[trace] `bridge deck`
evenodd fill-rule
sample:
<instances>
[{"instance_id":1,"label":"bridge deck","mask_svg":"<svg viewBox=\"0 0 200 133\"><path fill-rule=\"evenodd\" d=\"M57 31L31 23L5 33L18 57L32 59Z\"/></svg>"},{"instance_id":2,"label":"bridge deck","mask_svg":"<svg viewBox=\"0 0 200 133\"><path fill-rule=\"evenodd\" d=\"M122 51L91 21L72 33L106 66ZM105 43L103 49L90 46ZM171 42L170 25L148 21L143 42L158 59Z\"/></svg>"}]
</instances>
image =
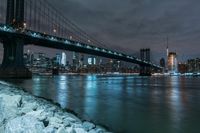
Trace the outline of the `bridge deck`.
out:
<instances>
[{"instance_id":1,"label":"bridge deck","mask_svg":"<svg viewBox=\"0 0 200 133\"><path fill-rule=\"evenodd\" d=\"M15 28L8 26L4 24L0 24L0 38L7 37L16 37L23 38L25 44L32 44L44 47L66 50L84 53L94 55L120 60L132 63L144 66L150 66L159 69L161 69L161 67L152 63L153 62L148 62L140 60L140 59L133 56L127 55L123 53L117 52L107 49L94 46L79 42L67 39L49 35L42 33L29 30L19 30Z\"/></svg>"}]
</instances>

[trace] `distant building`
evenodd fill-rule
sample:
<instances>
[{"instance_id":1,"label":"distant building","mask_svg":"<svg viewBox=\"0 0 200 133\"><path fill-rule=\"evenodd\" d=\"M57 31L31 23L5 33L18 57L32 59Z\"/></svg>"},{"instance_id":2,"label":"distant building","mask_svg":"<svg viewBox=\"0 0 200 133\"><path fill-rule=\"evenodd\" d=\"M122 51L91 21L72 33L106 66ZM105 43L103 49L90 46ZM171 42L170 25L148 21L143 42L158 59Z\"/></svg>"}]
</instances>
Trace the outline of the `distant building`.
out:
<instances>
[{"instance_id":1,"label":"distant building","mask_svg":"<svg viewBox=\"0 0 200 133\"><path fill-rule=\"evenodd\" d=\"M140 54L141 60L150 62L151 60L150 53L150 49L148 48L146 49L140 49Z\"/></svg>"},{"instance_id":2,"label":"distant building","mask_svg":"<svg viewBox=\"0 0 200 133\"><path fill-rule=\"evenodd\" d=\"M84 54L81 54L81 57L79 63L80 61L80 67L83 67L84 65Z\"/></svg>"},{"instance_id":3,"label":"distant building","mask_svg":"<svg viewBox=\"0 0 200 133\"><path fill-rule=\"evenodd\" d=\"M66 58L66 53L64 52L62 52L61 61L61 65L65 67L66 65L66 61L67 63Z\"/></svg>"},{"instance_id":4,"label":"distant building","mask_svg":"<svg viewBox=\"0 0 200 133\"><path fill-rule=\"evenodd\" d=\"M165 68L165 60L166 59L162 58L160 60L160 66L164 68Z\"/></svg>"},{"instance_id":5,"label":"distant building","mask_svg":"<svg viewBox=\"0 0 200 133\"><path fill-rule=\"evenodd\" d=\"M199 73L200 71L200 59L198 58L194 59L191 59L187 61L188 72L193 73Z\"/></svg>"},{"instance_id":6,"label":"distant building","mask_svg":"<svg viewBox=\"0 0 200 133\"><path fill-rule=\"evenodd\" d=\"M177 54L174 52L170 52L168 56L168 71L169 73L173 73L177 72Z\"/></svg>"},{"instance_id":7,"label":"distant building","mask_svg":"<svg viewBox=\"0 0 200 133\"><path fill-rule=\"evenodd\" d=\"M187 73L188 69L186 68L188 68L186 63L179 63L178 66L178 72L184 74L182 73Z\"/></svg>"},{"instance_id":8,"label":"distant building","mask_svg":"<svg viewBox=\"0 0 200 133\"><path fill-rule=\"evenodd\" d=\"M88 65L96 65L97 64L96 61L96 57L88 57Z\"/></svg>"},{"instance_id":9,"label":"distant building","mask_svg":"<svg viewBox=\"0 0 200 133\"><path fill-rule=\"evenodd\" d=\"M30 59L30 65L36 67L47 67L51 65L51 62L49 58L47 57L46 56L44 53L38 52L40 53L35 53L31 54Z\"/></svg>"},{"instance_id":10,"label":"distant building","mask_svg":"<svg viewBox=\"0 0 200 133\"><path fill-rule=\"evenodd\" d=\"M165 72L166 68L165 64L165 60L166 59L162 58L160 60L160 65L163 69L162 68L162 72Z\"/></svg>"},{"instance_id":11,"label":"distant building","mask_svg":"<svg viewBox=\"0 0 200 133\"><path fill-rule=\"evenodd\" d=\"M59 53L57 53L56 56L56 63L57 65L61 65L61 59L62 55Z\"/></svg>"},{"instance_id":12,"label":"distant building","mask_svg":"<svg viewBox=\"0 0 200 133\"><path fill-rule=\"evenodd\" d=\"M79 65L79 53L73 52L72 63L72 64L75 69L78 69Z\"/></svg>"}]
</instances>

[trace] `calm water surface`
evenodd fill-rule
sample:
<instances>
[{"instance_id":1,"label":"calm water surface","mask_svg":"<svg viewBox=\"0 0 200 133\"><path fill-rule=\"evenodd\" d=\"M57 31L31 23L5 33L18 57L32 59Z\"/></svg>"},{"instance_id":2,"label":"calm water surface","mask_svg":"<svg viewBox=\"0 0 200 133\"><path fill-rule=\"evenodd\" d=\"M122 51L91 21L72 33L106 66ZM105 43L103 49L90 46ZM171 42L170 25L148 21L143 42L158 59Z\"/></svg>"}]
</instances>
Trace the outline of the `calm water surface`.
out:
<instances>
[{"instance_id":1,"label":"calm water surface","mask_svg":"<svg viewBox=\"0 0 200 133\"><path fill-rule=\"evenodd\" d=\"M196 133L200 133L200 78L196 77L147 77L131 76L85 75L61 75L59 76L34 76L33 79L27 80L9 80L12 82L24 88L34 95L54 100L56 102L60 103L62 107L66 107L71 109L78 113L82 118L92 120L98 123L104 124L111 128L112 131L122 133Z\"/></svg>"}]
</instances>

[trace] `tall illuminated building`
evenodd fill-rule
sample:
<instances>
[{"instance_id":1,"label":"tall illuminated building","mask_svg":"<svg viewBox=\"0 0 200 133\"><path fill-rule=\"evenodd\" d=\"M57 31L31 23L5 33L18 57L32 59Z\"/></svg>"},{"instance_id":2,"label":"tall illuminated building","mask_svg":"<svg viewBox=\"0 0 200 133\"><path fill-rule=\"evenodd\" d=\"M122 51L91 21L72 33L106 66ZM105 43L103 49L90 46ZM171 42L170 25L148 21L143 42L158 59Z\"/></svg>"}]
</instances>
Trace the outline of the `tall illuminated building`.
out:
<instances>
[{"instance_id":1,"label":"tall illuminated building","mask_svg":"<svg viewBox=\"0 0 200 133\"><path fill-rule=\"evenodd\" d=\"M61 64L62 66L66 66L66 53L64 52L62 52L61 60Z\"/></svg>"},{"instance_id":2,"label":"tall illuminated building","mask_svg":"<svg viewBox=\"0 0 200 133\"><path fill-rule=\"evenodd\" d=\"M168 72L171 73L176 73L177 71L177 54L174 52L170 52L168 56Z\"/></svg>"},{"instance_id":3,"label":"tall illuminated building","mask_svg":"<svg viewBox=\"0 0 200 133\"><path fill-rule=\"evenodd\" d=\"M89 57L88 60L88 65L96 65L97 64L96 59L96 57Z\"/></svg>"}]
</instances>

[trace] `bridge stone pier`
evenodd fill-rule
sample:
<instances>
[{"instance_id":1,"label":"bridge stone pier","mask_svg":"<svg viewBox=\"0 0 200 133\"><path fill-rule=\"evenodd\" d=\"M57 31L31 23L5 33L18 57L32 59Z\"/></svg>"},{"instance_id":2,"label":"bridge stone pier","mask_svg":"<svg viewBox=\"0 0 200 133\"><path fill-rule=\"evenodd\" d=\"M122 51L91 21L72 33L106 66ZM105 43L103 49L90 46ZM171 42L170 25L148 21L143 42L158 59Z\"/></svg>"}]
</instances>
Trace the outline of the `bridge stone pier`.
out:
<instances>
[{"instance_id":1,"label":"bridge stone pier","mask_svg":"<svg viewBox=\"0 0 200 133\"><path fill-rule=\"evenodd\" d=\"M3 43L4 53L3 60L2 64L0 68L0 78L30 78L32 75L30 71L26 68L25 67L23 59L23 51L24 43L23 38L19 38L11 36L10 36L3 38ZM6 23L7 25L11 25L17 28L23 28L24 18L24 0L7 0L7 6Z\"/></svg>"},{"instance_id":2,"label":"bridge stone pier","mask_svg":"<svg viewBox=\"0 0 200 133\"><path fill-rule=\"evenodd\" d=\"M141 49L140 52L141 60L144 61L150 62L150 49ZM140 76L151 76L151 67L149 66L140 65Z\"/></svg>"}]
</instances>

